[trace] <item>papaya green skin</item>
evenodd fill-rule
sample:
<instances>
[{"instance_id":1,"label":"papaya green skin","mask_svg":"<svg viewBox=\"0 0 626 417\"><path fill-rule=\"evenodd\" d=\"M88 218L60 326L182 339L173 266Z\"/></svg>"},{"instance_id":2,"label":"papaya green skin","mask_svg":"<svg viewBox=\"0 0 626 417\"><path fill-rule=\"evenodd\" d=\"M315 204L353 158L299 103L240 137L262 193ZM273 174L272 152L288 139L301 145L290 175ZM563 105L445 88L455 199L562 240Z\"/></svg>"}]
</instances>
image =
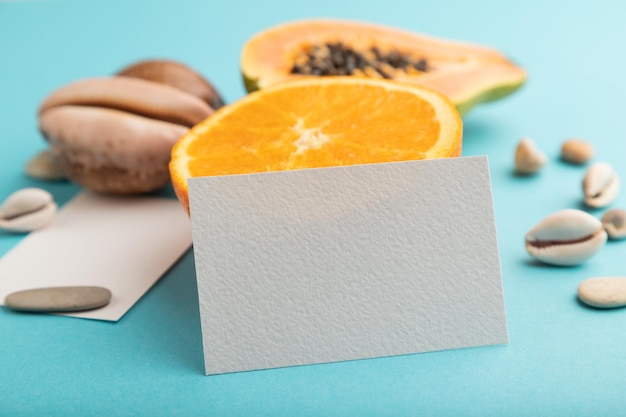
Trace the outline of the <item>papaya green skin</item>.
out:
<instances>
[{"instance_id":1,"label":"papaya green skin","mask_svg":"<svg viewBox=\"0 0 626 417\"><path fill-rule=\"evenodd\" d=\"M480 104L498 100L510 95L522 87L525 83L525 79L517 83L501 85L494 88L487 89L467 100L460 102L454 102L457 109L462 116L466 115L473 108ZM244 85L248 93L258 90L258 80L247 76L245 73L242 73Z\"/></svg>"},{"instance_id":2,"label":"papaya green skin","mask_svg":"<svg viewBox=\"0 0 626 417\"><path fill-rule=\"evenodd\" d=\"M242 73L244 85L247 92L248 93L250 93L259 89L258 86L257 79L252 78L248 77L245 73Z\"/></svg>"},{"instance_id":3,"label":"papaya green skin","mask_svg":"<svg viewBox=\"0 0 626 417\"><path fill-rule=\"evenodd\" d=\"M476 106L480 104L498 100L510 95L519 89L525 84L525 80L523 80L518 83L502 85L484 91L470 99L462 102L456 102L454 103L461 116L465 115Z\"/></svg>"}]
</instances>

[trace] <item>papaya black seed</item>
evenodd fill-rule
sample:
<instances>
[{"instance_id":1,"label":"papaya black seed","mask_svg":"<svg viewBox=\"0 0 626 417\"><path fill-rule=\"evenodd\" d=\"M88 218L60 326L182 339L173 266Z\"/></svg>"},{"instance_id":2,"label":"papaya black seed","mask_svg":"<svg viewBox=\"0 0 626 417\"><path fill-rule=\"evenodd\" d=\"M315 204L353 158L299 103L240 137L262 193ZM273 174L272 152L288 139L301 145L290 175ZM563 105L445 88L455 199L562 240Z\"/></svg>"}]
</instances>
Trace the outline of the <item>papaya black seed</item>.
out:
<instances>
[{"instance_id":1,"label":"papaya black seed","mask_svg":"<svg viewBox=\"0 0 626 417\"><path fill-rule=\"evenodd\" d=\"M356 59L355 57L351 55L347 55L345 59L345 67L348 74L352 73L356 67Z\"/></svg>"},{"instance_id":2,"label":"papaya black seed","mask_svg":"<svg viewBox=\"0 0 626 417\"><path fill-rule=\"evenodd\" d=\"M333 64L337 67L341 67L345 65L344 55L340 51L336 50L331 50L331 55Z\"/></svg>"},{"instance_id":3,"label":"papaya black seed","mask_svg":"<svg viewBox=\"0 0 626 417\"><path fill-rule=\"evenodd\" d=\"M375 77L377 76L381 76L381 78L383 74L375 67L373 66L365 66L364 69L365 74L367 74Z\"/></svg>"},{"instance_id":4,"label":"papaya black seed","mask_svg":"<svg viewBox=\"0 0 626 417\"><path fill-rule=\"evenodd\" d=\"M399 67L401 64L401 58L400 54L395 51L391 51L385 56L386 60L391 66L395 67Z\"/></svg>"},{"instance_id":5,"label":"papaya black seed","mask_svg":"<svg viewBox=\"0 0 626 417\"><path fill-rule=\"evenodd\" d=\"M377 61L381 61L382 59L382 57L379 49L377 48L379 47L372 47L370 51L374 54L374 56Z\"/></svg>"},{"instance_id":6,"label":"papaya black seed","mask_svg":"<svg viewBox=\"0 0 626 417\"><path fill-rule=\"evenodd\" d=\"M401 57L398 63L398 68L406 69L410 64L410 59L406 56L401 56Z\"/></svg>"},{"instance_id":7,"label":"papaya black seed","mask_svg":"<svg viewBox=\"0 0 626 417\"><path fill-rule=\"evenodd\" d=\"M418 70L418 71L427 72L429 69L427 63L427 61L423 58L422 58L413 64L414 68Z\"/></svg>"},{"instance_id":8,"label":"papaya black seed","mask_svg":"<svg viewBox=\"0 0 626 417\"><path fill-rule=\"evenodd\" d=\"M331 55L333 55L337 53L341 54L342 53L344 49L342 45L339 43L331 43L327 44L328 47Z\"/></svg>"},{"instance_id":9,"label":"papaya black seed","mask_svg":"<svg viewBox=\"0 0 626 417\"><path fill-rule=\"evenodd\" d=\"M384 78L389 79L393 78L393 73L394 75L393 69L390 65L383 62L379 62L375 68L383 77Z\"/></svg>"},{"instance_id":10,"label":"papaya black seed","mask_svg":"<svg viewBox=\"0 0 626 417\"><path fill-rule=\"evenodd\" d=\"M376 46L359 51L341 42L331 42L321 45L313 45L301 55L297 57L290 72L294 74L327 75L347 75L368 73L372 76L380 76L384 78L393 78L394 69L406 70L410 67L415 70L426 73L432 69L425 58L415 59L396 50L391 50L385 53Z\"/></svg>"}]
</instances>

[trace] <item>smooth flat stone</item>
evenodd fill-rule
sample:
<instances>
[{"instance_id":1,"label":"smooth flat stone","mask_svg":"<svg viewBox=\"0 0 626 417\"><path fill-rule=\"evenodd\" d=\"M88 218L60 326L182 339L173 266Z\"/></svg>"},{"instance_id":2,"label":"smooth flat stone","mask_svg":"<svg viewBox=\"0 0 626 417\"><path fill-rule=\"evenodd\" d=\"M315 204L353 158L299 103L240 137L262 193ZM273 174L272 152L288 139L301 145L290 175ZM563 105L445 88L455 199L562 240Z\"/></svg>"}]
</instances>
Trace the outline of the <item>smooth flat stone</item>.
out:
<instances>
[{"instance_id":1,"label":"smooth flat stone","mask_svg":"<svg viewBox=\"0 0 626 417\"><path fill-rule=\"evenodd\" d=\"M590 278L584 281L579 285L578 292L579 299L586 304L598 308L613 308L626 306L626 277L599 277L597 278Z\"/></svg>"},{"instance_id":2,"label":"smooth flat stone","mask_svg":"<svg viewBox=\"0 0 626 417\"><path fill-rule=\"evenodd\" d=\"M95 286L69 286L67 287L54 287L33 289L15 292L8 295L5 299L5 306L14 310L46 313L61 312L72 312L96 309L105 306L110 302L112 295L108 289Z\"/></svg>"}]
</instances>

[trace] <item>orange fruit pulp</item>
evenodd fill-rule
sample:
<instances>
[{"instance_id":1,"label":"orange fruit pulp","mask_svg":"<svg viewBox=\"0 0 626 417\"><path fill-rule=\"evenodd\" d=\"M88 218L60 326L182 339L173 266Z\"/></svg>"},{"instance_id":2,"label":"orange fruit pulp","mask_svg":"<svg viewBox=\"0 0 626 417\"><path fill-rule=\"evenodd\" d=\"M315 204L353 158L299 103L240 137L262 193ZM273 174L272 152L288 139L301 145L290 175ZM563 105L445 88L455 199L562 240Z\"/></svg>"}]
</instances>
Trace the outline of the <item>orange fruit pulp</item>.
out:
<instances>
[{"instance_id":1,"label":"orange fruit pulp","mask_svg":"<svg viewBox=\"0 0 626 417\"><path fill-rule=\"evenodd\" d=\"M254 173L272 171L460 156L462 143L462 121L454 105L444 96L422 87L397 83L392 81L350 77L327 77L320 79L307 79L284 83L252 93L218 111L195 126L176 142L172 150L169 168L174 189L179 200L189 214L189 206L187 180L192 177Z\"/></svg>"}]
</instances>

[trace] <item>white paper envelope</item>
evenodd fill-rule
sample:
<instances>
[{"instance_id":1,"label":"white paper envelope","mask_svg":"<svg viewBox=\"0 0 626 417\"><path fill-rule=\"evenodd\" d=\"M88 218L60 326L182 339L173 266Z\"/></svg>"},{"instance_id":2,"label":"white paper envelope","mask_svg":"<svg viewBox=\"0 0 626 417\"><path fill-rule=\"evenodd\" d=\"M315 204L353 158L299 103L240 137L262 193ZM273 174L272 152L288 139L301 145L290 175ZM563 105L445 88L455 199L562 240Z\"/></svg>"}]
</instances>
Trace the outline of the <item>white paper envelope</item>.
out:
<instances>
[{"instance_id":1,"label":"white paper envelope","mask_svg":"<svg viewBox=\"0 0 626 417\"><path fill-rule=\"evenodd\" d=\"M500 268L487 159L482 157L388 163L191 179L189 186L193 237L200 304L206 373L212 374L406 354L508 342Z\"/></svg>"},{"instance_id":2,"label":"white paper envelope","mask_svg":"<svg viewBox=\"0 0 626 417\"><path fill-rule=\"evenodd\" d=\"M85 191L63 206L51 224L43 229L32 232L0 259L0 303L12 292L35 288L48 287L93 285L108 288L112 293L111 303L97 310L63 314L68 316L113 321L119 320L141 297L191 246L191 225L190 220L178 201L167 198L146 196L118 197L104 196Z\"/></svg>"}]
</instances>

